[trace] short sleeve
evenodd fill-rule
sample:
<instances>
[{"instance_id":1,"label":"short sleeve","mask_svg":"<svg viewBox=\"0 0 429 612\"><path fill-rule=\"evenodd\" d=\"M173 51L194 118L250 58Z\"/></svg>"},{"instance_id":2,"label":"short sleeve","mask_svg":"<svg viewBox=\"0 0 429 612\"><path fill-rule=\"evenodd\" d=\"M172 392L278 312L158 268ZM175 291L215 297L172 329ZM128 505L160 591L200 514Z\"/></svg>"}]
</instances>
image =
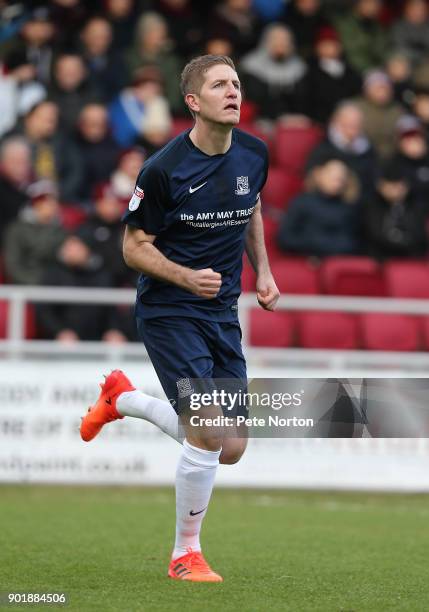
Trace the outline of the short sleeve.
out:
<instances>
[{"instance_id":1,"label":"short sleeve","mask_svg":"<svg viewBox=\"0 0 429 612\"><path fill-rule=\"evenodd\" d=\"M261 184L259 191L262 191L267 179L269 166L269 160L268 149L264 142L263 145L263 157L264 163Z\"/></svg>"},{"instance_id":2,"label":"short sleeve","mask_svg":"<svg viewBox=\"0 0 429 612\"><path fill-rule=\"evenodd\" d=\"M168 179L163 170L154 164L150 164L143 168L137 179L134 192L129 202L128 207L122 218L123 222L143 230L148 234L157 235L163 230L167 204L169 200L169 190Z\"/></svg>"}]
</instances>

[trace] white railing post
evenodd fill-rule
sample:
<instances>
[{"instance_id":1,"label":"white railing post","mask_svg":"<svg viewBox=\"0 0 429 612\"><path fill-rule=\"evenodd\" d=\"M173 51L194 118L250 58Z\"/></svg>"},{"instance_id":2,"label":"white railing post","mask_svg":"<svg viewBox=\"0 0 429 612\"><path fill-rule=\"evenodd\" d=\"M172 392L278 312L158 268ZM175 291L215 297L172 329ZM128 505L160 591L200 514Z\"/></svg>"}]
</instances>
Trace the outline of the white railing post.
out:
<instances>
[{"instance_id":1,"label":"white railing post","mask_svg":"<svg viewBox=\"0 0 429 612\"><path fill-rule=\"evenodd\" d=\"M24 339L25 335L25 307L26 301L23 293L18 289L16 289L11 291L9 302L7 333L8 339L18 341Z\"/></svg>"}]
</instances>

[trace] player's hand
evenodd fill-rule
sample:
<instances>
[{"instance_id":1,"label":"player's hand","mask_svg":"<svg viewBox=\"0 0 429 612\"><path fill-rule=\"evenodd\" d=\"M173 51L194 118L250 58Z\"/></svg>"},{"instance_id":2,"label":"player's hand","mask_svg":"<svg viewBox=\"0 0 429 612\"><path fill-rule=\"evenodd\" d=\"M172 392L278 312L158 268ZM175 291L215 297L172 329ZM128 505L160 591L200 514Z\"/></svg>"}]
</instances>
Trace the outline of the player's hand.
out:
<instances>
[{"instance_id":1,"label":"player's hand","mask_svg":"<svg viewBox=\"0 0 429 612\"><path fill-rule=\"evenodd\" d=\"M214 271L210 268L206 269L198 270L191 270L187 278L186 287L190 292L200 297L207 299L211 299L215 298L221 288L222 280L221 274Z\"/></svg>"},{"instance_id":2,"label":"player's hand","mask_svg":"<svg viewBox=\"0 0 429 612\"><path fill-rule=\"evenodd\" d=\"M257 299L260 306L266 310L273 311L280 296L280 293L272 275L271 274L257 279L256 285Z\"/></svg>"}]
</instances>

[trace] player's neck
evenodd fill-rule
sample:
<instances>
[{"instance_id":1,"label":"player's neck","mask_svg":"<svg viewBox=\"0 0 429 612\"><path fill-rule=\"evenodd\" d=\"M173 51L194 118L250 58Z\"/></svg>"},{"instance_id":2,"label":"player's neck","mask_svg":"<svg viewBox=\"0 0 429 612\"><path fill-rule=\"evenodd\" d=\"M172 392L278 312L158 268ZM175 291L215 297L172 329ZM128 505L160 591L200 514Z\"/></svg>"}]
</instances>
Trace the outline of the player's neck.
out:
<instances>
[{"instance_id":1,"label":"player's neck","mask_svg":"<svg viewBox=\"0 0 429 612\"><path fill-rule=\"evenodd\" d=\"M193 144L204 153L208 155L225 154L231 146L232 132L231 126L221 126L211 123L203 122L197 120L197 121L190 133L189 136Z\"/></svg>"}]
</instances>

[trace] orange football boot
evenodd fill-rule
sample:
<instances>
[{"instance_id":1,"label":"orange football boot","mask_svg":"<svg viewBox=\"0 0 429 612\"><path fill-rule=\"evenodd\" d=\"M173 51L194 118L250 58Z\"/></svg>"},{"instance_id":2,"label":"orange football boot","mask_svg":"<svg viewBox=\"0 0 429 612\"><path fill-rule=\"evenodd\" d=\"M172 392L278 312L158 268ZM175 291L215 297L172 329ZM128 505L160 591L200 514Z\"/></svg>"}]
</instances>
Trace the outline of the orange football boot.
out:
<instances>
[{"instance_id":1,"label":"orange football boot","mask_svg":"<svg viewBox=\"0 0 429 612\"><path fill-rule=\"evenodd\" d=\"M116 410L116 401L120 394L127 391L132 391L136 389L121 370L113 370L105 379L104 384L100 384L101 390L99 397L94 406L90 407L87 414L82 419L80 429L80 433L83 440L87 442L93 439L100 431L105 424L115 420L125 418Z\"/></svg>"},{"instance_id":2,"label":"orange football boot","mask_svg":"<svg viewBox=\"0 0 429 612\"><path fill-rule=\"evenodd\" d=\"M201 552L193 551L191 547L186 554L178 558L171 561L168 572L168 577L178 580L201 582L222 582L223 578L212 570L204 558Z\"/></svg>"}]
</instances>

